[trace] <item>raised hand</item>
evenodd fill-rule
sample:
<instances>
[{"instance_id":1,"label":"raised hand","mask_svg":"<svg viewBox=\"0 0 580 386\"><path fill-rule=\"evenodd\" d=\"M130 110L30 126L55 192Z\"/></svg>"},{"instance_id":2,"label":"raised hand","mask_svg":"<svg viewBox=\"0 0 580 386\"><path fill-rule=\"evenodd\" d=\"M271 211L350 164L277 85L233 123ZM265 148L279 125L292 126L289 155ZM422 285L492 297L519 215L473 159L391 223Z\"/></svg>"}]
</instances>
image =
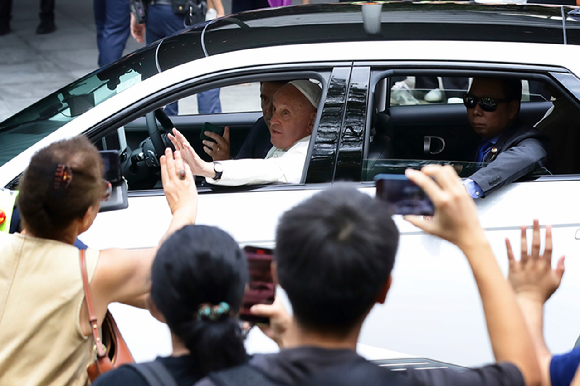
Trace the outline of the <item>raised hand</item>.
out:
<instances>
[{"instance_id":1,"label":"raised hand","mask_svg":"<svg viewBox=\"0 0 580 386\"><path fill-rule=\"evenodd\" d=\"M423 189L431 199L435 207L435 213L431 220L416 216L404 216L407 220L427 233L438 236L455 244L461 248L467 247L474 242L478 242L485 239L484 233L479 224L477 213L477 209L475 205L452 166L429 165L424 167L419 171L408 169L405 174L411 180Z\"/></svg>"},{"instance_id":2,"label":"raised hand","mask_svg":"<svg viewBox=\"0 0 580 386\"><path fill-rule=\"evenodd\" d=\"M168 137L175 147L176 150L180 151L181 155L190 167L194 175L213 178L215 175L212 164L207 162L203 161L191 146L189 142L175 127L173 130L173 135L168 134Z\"/></svg>"},{"instance_id":3,"label":"raised hand","mask_svg":"<svg viewBox=\"0 0 580 386\"><path fill-rule=\"evenodd\" d=\"M564 256L559 258L556 269L552 269L552 241L551 226L546 226L546 230L544 250L540 255L541 243L540 228L539 221L535 219L532 226L533 232L531 248L528 248L526 226L521 226L521 256L519 260L515 260L510 240L506 238L506 245L509 264L509 271L508 278L514 290L518 296L524 296L544 304L560 285L564 271Z\"/></svg>"},{"instance_id":4,"label":"raised hand","mask_svg":"<svg viewBox=\"0 0 580 386\"><path fill-rule=\"evenodd\" d=\"M197 212L197 191L193 176L189 167L183 160L179 151L173 153L170 148L166 148L165 155L160 158L161 170L161 175L164 192L171 211L174 216L178 214L189 220L190 223L194 223Z\"/></svg>"},{"instance_id":5,"label":"raised hand","mask_svg":"<svg viewBox=\"0 0 580 386\"><path fill-rule=\"evenodd\" d=\"M207 154L211 156L214 161L227 160L231 158L230 151L230 139L229 128L227 125L224 129L224 133L223 137L216 133L207 130L204 134L209 137L216 141L214 142L207 140L203 140L204 150Z\"/></svg>"}]
</instances>

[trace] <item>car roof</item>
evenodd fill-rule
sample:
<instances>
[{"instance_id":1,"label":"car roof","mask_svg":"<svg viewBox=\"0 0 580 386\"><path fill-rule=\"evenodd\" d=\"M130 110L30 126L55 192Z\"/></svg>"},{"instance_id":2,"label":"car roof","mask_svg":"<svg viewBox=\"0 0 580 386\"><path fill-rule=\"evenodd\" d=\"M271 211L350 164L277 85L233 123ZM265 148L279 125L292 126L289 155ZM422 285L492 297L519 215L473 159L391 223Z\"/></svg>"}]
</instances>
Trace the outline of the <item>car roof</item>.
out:
<instances>
[{"instance_id":1,"label":"car roof","mask_svg":"<svg viewBox=\"0 0 580 386\"><path fill-rule=\"evenodd\" d=\"M164 39L156 49L158 70L163 71L198 58L247 49L284 45L341 42L404 40L439 40L536 43L551 44L580 44L580 14L569 13L577 7L518 4L499 5L458 2L387 2L383 3L336 3L272 8L235 14L202 24Z\"/></svg>"}]
</instances>

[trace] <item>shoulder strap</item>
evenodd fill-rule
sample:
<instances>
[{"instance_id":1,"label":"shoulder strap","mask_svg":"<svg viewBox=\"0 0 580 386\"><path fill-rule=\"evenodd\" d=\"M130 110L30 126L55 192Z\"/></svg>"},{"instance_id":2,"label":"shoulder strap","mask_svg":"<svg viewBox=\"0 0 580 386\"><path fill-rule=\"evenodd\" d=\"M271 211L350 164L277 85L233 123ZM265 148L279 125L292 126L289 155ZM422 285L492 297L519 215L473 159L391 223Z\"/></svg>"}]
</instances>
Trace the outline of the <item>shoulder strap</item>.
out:
<instances>
[{"instance_id":1,"label":"shoulder strap","mask_svg":"<svg viewBox=\"0 0 580 386\"><path fill-rule=\"evenodd\" d=\"M150 386L178 386L174 378L164 365L159 360L151 362L136 364L132 363L127 365L134 369L144 377Z\"/></svg>"},{"instance_id":2,"label":"shoulder strap","mask_svg":"<svg viewBox=\"0 0 580 386\"><path fill-rule=\"evenodd\" d=\"M92 333L96 348L98 358L103 358L107 355L101 343L101 339L99 334L98 325L98 321L94 311L90 289L87 272L85 254L85 250L79 250L79 256L83 285L84 292L88 310L89 316L89 323L91 326Z\"/></svg>"},{"instance_id":3,"label":"shoulder strap","mask_svg":"<svg viewBox=\"0 0 580 386\"><path fill-rule=\"evenodd\" d=\"M281 386L281 384L272 380L265 374L254 366L247 364L246 364L218 372L209 373L208 378L217 386L244 386L248 385L257 386Z\"/></svg>"}]
</instances>

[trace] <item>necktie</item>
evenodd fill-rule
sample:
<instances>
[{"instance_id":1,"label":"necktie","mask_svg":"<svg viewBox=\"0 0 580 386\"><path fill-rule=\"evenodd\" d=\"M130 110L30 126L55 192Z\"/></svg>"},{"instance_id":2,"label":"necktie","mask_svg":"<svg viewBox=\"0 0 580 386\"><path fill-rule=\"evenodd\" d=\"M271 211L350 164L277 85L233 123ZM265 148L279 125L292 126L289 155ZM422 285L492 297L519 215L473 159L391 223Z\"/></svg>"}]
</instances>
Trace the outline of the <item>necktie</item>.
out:
<instances>
[{"instance_id":1,"label":"necktie","mask_svg":"<svg viewBox=\"0 0 580 386\"><path fill-rule=\"evenodd\" d=\"M493 143L489 141L485 141L480 147L477 154L477 162L483 162L490 151L494 144Z\"/></svg>"}]
</instances>

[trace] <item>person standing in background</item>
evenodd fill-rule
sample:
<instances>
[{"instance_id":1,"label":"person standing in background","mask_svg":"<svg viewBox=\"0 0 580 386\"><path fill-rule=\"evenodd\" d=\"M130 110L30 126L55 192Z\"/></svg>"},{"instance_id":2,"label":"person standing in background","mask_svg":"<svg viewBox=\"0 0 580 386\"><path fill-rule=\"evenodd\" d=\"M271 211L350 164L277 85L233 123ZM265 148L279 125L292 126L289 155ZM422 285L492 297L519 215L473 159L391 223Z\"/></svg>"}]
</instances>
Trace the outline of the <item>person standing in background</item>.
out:
<instances>
[{"instance_id":1,"label":"person standing in background","mask_svg":"<svg viewBox=\"0 0 580 386\"><path fill-rule=\"evenodd\" d=\"M54 14L55 0L40 0L40 11L39 15L40 19L40 23L37 27L36 32L38 34L48 34L53 32L57 29L54 20ZM7 34L11 32L10 24L12 5L12 0L0 0L0 36Z\"/></svg>"},{"instance_id":2,"label":"person standing in background","mask_svg":"<svg viewBox=\"0 0 580 386\"><path fill-rule=\"evenodd\" d=\"M146 0L147 8L147 17L146 22L142 24L138 24L135 16L131 13L131 33L137 42L141 43L145 42L148 44L161 39L189 26L185 24L185 14L177 14L173 12L172 4L172 0ZM197 93L198 114L214 114L222 112L221 103L219 97L220 89L219 88ZM199 12L204 15L193 15L199 17L193 24L205 21L206 9L214 8L217 13L217 17L221 17L225 15L224 9L221 0L201 0L199 4ZM177 115L179 110L176 102L166 106L165 111L168 115Z\"/></svg>"},{"instance_id":3,"label":"person standing in background","mask_svg":"<svg viewBox=\"0 0 580 386\"><path fill-rule=\"evenodd\" d=\"M100 68L122 57L130 31L130 0L93 0L94 15L97 33L97 44L99 52L98 64Z\"/></svg>"}]
</instances>

